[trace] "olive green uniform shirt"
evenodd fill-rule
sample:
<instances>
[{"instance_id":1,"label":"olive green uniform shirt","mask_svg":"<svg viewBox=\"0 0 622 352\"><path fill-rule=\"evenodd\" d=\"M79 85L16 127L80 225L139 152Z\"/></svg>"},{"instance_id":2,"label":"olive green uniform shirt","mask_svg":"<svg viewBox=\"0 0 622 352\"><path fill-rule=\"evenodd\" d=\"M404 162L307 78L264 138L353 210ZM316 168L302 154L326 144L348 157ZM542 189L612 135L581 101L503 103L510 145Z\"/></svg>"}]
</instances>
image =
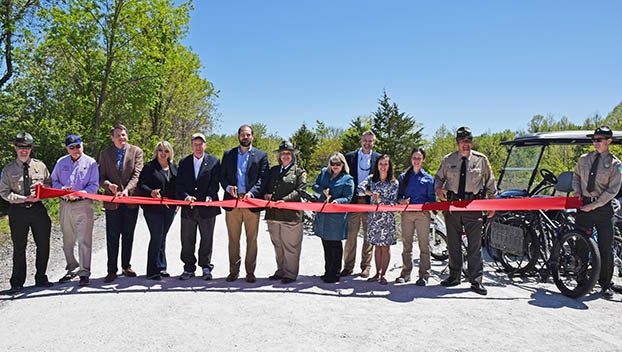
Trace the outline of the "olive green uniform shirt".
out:
<instances>
[{"instance_id":1,"label":"olive green uniform shirt","mask_svg":"<svg viewBox=\"0 0 622 352\"><path fill-rule=\"evenodd\" d=\"M25 196L23 186L23 167L24 163L18 159L15 159L5 166L5 167L2 171L2 175L0 179L0 196L11 204L17 204L24 203ZM30 191L33 196L37 192L35 191L36 183L41 183L47 187L51 187L51 181L49 171L44 163L31 157L27 162L29 165L29 173L31 181L31 187Z\"/></svg>"},{"instance_id":2,"label":"olive green uniform shirt","mask_svg":"<svg viewBox=\"0 0 622 352\"><path fill-rule=\"evenodd\" d=\"M575 196L582 197L598 198L590 204L593 208L597 208L606 204L610 201L617 195L622 183L622 162L616 157L607 151L601 154L598 164L595 180L594 192L587 192L587 185L593 161L596 157L597 151L593 151L580 157L575 167L573 175L573 188Z\"/></svg>"}]
</instances>

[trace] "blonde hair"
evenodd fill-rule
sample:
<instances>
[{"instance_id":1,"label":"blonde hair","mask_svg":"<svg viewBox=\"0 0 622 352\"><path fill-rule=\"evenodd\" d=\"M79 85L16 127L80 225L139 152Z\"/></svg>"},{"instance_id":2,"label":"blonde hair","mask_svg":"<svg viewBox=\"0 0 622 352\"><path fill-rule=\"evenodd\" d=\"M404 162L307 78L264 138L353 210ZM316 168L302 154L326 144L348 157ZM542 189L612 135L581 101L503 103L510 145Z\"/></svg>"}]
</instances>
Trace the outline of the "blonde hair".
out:
<instances>
[{"instance_id":1,"label":"blonde hair","mask_svg":"<svg viewBox=\"0 0 622 352\"><path fill-rule=\"evenodd\" d=\"M157 159L157 156L158 150L161 146L169 150L167 161L170 162L173 160L174 156L174 151L171 145L168 141L160 141L156 146L154 150L154 159Z\"/></svg>"},{"instance_id":2,"label":"blonde hair","mask_svg":"<svg viewBox=\"0 0 622 352\"><path fill-rule=\"evenodd\" d=\"M348 174L350 173L350 170L345 158L344 155L338 152L336 152L332 154L329 158L327 167L330 173L332 174L332 169L330 163L333 162L337 162L337 161L341 162L343 166L343 170Z\"/></svg>"}]
</instances>

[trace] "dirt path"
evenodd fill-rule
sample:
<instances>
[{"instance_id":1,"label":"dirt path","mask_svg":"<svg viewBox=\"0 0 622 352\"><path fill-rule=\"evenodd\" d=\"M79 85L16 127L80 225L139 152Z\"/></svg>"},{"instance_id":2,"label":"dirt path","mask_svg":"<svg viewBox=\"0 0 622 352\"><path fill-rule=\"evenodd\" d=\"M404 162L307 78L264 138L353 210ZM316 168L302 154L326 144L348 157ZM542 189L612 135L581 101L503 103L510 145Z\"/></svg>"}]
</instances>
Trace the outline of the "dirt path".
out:
<instances>
[{"instance_id":1,"label":"dirt path","mask_svg":"<svg viewBox=\"0 0 622 352\"><path fill-rule=\"evenodd\" d=\"M141 213L136 232L133 266L142 276L135 278L121 277L112 284L104 284L106 253L102 245L93 255L93 278L91 287L79 288L75 282L42 290L28 288L25 293L14 297L0 294L0 350L95 351L219 351L232 350L323 351L330 350L353 351L403 351L424 350L449 351L544 351L589 350L609 351L622 350L622 342L619 337L622 326L620 294L609 301L602 299L597 292L578 301L562 296L553 285L515 279L511 281L487 264L485 283L489 290L487 297L470 292L467 282L453 289L438 285L445 263L433 262L433 276L428 287L417 287L412 284L381 286L352 275L338 284L325 284L318 278L324 269L321 241L312 235L304 238L299 282L285 286L266 279L274 270L274 255L264 221L260 229L257 283L249 284L242 280L227 284L223 278L228 274L227 237L223 214L217 218L213 259L215 280L205 282L198 277L185 282L177 279L182 267L179 257L179 217L175 220L168 242L169 270L174 276L156 283L144 279L148 233ZM390 280L399 275L401 244L392 247ZM62 265L56 264L49 269L50 278L56 280L63 274Z\"/></svg>"}]
</instances>

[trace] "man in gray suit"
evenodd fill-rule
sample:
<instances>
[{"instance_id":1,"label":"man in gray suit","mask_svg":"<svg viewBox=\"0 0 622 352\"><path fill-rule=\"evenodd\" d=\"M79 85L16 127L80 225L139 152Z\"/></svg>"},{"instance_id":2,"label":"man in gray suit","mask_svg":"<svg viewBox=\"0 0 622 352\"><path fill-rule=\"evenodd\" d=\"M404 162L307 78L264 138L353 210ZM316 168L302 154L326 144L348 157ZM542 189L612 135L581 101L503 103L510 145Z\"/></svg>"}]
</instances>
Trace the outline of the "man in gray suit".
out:
<instances>
[{"instance_id":1,"label":"man in gray suit","mask_svg":"<svg viewBox=\"0 0 622 352\"><path fill-rule=\"evenodd\" d=\"M112 128L110 132L113 145L101 151L99 159L99 185L104 188L106 195L114 195L118 197L138 195L137 187L139 175L143 167L143 152L141 148L128 143L128 134L127 129L124 125L118 124ZM108 265L108 274L103 281L108 283L117 279L119 244L121 239L121 263L122 273L129 278L137 276L130 263L134 233L139 209L138 205L104 202L106 218L106 230Z\"/></svg>"}]
</instances>

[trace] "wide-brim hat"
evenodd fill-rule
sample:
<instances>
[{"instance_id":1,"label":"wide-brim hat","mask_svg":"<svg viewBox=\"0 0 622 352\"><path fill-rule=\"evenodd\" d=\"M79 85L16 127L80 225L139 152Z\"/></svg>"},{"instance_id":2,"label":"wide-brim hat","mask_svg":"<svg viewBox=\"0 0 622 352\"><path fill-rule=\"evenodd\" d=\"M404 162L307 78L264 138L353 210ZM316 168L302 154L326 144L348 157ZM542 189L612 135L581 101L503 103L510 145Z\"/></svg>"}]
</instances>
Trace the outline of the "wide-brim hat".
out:
<instances>
[{"instance_id":1,"label":"wide-brim hat","mask_svg":"<svg viewBox=\"0 0 622 352\"><path fill-rule=\"evenodd\" d=\"M297 150L296 150L291 142L287 141L282 141L280 144L278 149L273 152L278 153L279 153L282 151L291 151L292 153L296 153L299 151Z\"/></svg>"},{"instance_id":2,"label":"wide-brim hat","mask_svg":"<svg viewBox=\"0 0 622 352\"><path fill-rule=\"evenodd\" d=\"M17 134L13 144L16 145L20 145L24 144L32 146L39 146L34 144L34 141L32 135L26 132L19 132Z\"/></svg>"},{"instance_id":3,"label":"wide-brim hat","mask_svg":"<svg viewBox=\"0 0 622 352\"><path fill-rule=\"evenodd\" d=\"M605 137L608 138L612 138L613 136L613 132L609 126L601 126L597 128L596 128L593 134L589 134L585 136L590 137L592 137L596 135L600 135Z\"/></svg>"}]
</instances>

